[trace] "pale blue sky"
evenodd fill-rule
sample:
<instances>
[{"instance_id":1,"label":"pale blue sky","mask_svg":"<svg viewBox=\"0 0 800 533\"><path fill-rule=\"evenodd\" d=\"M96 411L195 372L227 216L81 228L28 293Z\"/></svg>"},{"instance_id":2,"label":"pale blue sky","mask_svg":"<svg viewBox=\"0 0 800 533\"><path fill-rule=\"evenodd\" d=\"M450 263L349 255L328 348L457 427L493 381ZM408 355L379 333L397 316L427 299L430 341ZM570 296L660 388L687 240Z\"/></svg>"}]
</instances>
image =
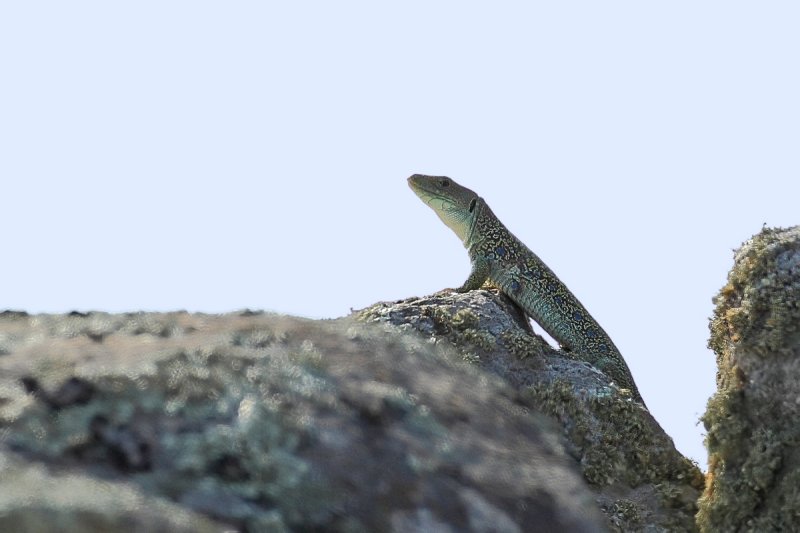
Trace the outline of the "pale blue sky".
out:
<instances>
[{"instance_id":1,"label":"pale blue sky","mask_svg":"<svg viewBox=\"0 0 800 533\"><path fill-rule=\"evenodd\" d=\"M619 345L653 414L685 453L706 466L699 418L714 387L714 356L706 347L711 301L732 264L731 250L766 224L784 227L800 223L800 78L798 72L800 4L788 2L524 2L284 2L5 2L0 8L0 173L3 213L2 307L34 312L159 310L226 311L250 307L315 317L337 317L375 302L425 294L462 283L470 268L460 242L405 185L411 173L446 174L483 195L497 215L568 284Z\"/></svg>"}]
</instances>

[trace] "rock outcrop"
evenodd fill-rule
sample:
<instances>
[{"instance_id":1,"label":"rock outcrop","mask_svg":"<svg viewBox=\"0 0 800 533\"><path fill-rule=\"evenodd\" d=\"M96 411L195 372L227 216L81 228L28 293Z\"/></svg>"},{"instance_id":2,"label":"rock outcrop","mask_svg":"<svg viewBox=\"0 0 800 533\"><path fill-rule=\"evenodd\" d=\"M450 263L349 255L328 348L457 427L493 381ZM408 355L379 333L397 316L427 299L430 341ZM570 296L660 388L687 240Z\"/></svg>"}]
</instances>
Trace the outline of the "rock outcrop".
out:
<instances>
[{"instance_id":1,"label":"rock outcrop","mask_svg":"<svg viewBox=\"0 0 800 533\"><path fill-rule=\"evenodd\" d=\"M251 312L218 316L182 313L113 315L96 313L53 316L0 313L0 532L79 531L441 531L445 532L604 531L607 525L573 458L587 455L588 442L565 453L558 425L538 412L540 401L576 423L597 425L570 430L608 449L610 465L602 466L603 458L586 458L584 468L605 487L620 483L620 498L630 498L629 480L657 476L662 466L641 464L642 474L631 474L620 453L610 451L621 437L601 434L607 423L572 413L584 404L572 398L569 377L557 380L529 393L480 367L489 361L488 351L476 351L465 361L465 346L491 341L503 332L470 332L472 315L464 312L454 323L465 344L440 343L388 324L369 324L350 318L320 322ZM609 396L595 401L611 418L638 417L639 410L588 368L575 371L596 385L592 391ZM547 367L527 337L513 333L509 341L526 360L508 358L508 365ZM681 500L654 488L648 498L658 502ZM484 296L478 292L472 300L452 299L475 306ZM642 434L650 435L653 427L643 422Z\"/></svg>"},{"instance_id":2,"label":"rock outcrop","mask_svg":"<svg viewBox=\"0 0 800 533\"><path fill-rule=\"evenodd\" d=\"M715 352L718 364L717 391L710 401L703 419L707 432L706 442L709 453L708 483L700 504L698 523L702 531L800 531L800 226L789 229L765 229L742 246L735 254L735 264L726 284L716 298L709 345Z\"/></svg>"},{"instance_id":3,"label":"rock outcrop","mask_svg":"<svg viewBox=\"0 0 800 533\"><path fill-rule=\"evenodd\" d=\"M400 329L420 331L438 344L449 344L458 349L465 361L499 376L538 411L556 419L568 451L577 462L612 531L694 531L696 503L703 486L703 477L696 465L681 455L649 412L631 399L630 391L618 389L602 372L564 352L552 349L542 338L533 334L527 321L507 298L492 291L482 290L464 294L442 293L430 297L376 305L360 312L362 320L392 323Z\"/></svg>"},{"instance_id":4,"label":"rock outcrop","mask_svg":"<svg viewBox=\"0 0 800 533\"><path fill-rule=\"evenodd\" d=\"M0 313L0 531L303 531L484 532L563 531L799 531L800 523L800 228L764 230L736 251L734 268L716 300L709 344L718 358L717 390L704 416L710 460L708 477L682 455L648 412L595 368L543 342L509 299L491 290L449 293L374 305L338 320L316 321L248 311L226 315L167 313L36 315L10 311Z\"/></svg>"}]
</instances>

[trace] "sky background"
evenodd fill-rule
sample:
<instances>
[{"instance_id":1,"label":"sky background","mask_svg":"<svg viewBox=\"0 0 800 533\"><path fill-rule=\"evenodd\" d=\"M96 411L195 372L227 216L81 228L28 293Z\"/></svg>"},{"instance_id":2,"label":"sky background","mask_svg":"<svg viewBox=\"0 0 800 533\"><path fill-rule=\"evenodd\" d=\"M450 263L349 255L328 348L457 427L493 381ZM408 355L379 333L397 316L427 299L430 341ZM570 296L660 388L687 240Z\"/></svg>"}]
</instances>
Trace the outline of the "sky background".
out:
<instances>
[{"instance_id":1,"label":"sky background","mask_svg":"<svg viewBox=\"0 0 800 533\"><path fill-rule=\"evenodd\" d=\"M612 337L626 358L649 408L681 450L705 468L704 431L698 419L715 387L715 356L706 347L713 295L724 285L734 249L762 227L800 224L800 4L793 2L400 2L40 2L3 2L0 8L0 201L3 217L0 307L34 312L164 310L222 312L251 307L313 317L337 317L379 301L424 295L463 283L470 269L467 254L456 237L406 186L411 173L447 175L482 195L500 219L559 275Z\"/></svg>"}]
</instances>

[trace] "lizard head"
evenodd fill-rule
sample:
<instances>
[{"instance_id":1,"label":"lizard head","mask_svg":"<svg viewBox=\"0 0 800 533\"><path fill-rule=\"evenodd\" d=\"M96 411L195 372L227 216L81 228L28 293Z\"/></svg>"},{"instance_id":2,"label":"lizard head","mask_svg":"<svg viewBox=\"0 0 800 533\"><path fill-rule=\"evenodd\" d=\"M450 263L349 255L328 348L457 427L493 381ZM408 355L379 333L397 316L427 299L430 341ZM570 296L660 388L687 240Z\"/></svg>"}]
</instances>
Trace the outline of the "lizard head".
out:
<instances>
[{"instance_id":1,"label":"lizard head","mask_svg":"<svg viewBox=\"0 0 800 533\"><path fill-rule=\"evenodd\" d=\"M428 206L432 208L443 222L455 232L462 241L466 244L470 235L478 210L477 206L484 201L473 191L460 185L448 177L440 176L429 176L416 174L408 178L409 186Z\"/></svg>"}]
</instances>

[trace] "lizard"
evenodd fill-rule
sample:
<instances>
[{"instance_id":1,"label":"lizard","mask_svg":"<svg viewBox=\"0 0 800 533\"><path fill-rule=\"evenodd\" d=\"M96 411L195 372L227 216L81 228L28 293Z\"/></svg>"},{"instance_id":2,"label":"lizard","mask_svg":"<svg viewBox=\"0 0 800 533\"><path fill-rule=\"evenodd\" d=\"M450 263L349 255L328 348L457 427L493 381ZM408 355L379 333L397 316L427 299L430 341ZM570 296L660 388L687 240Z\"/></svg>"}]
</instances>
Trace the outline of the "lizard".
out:
<instances>
[{"instance_id":1,"label":"lizard","mask_svg":"<svg viewBox=\"0 0 800 533\"><path fill-rule=\"evenodd\" d=\"M471 271L466 281L454 291L463 292L479 289L487 282L500 290L533 319L566 351L570 352L599 369L620 387L630 390L634 399L645 406L631 373L620 352L608 335L567 287L543 261L508 230L479 195L445 176L429 176L416 174L408 178L409 186L461 240L468 252L471 262Z\"/></svg>"}]
</instances>

